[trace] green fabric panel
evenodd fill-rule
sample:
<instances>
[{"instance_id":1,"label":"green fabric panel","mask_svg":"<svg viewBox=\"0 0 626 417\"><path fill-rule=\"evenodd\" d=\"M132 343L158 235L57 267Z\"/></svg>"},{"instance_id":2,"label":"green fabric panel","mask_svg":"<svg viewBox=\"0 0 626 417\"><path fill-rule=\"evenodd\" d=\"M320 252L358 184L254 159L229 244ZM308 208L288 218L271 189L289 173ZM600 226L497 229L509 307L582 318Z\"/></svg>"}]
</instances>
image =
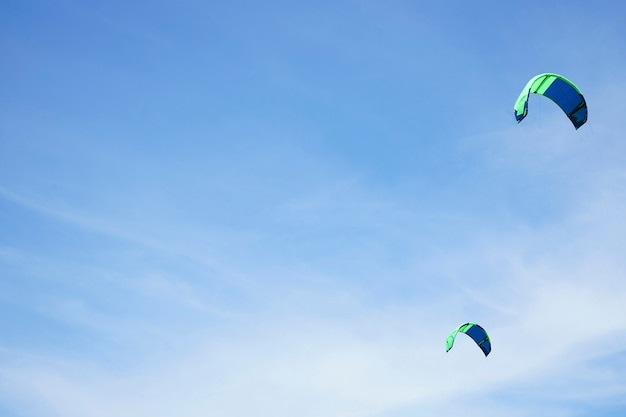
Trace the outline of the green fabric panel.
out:
<instances>
[{"instance_id":1,"label":"green fabric panel","mask_svg":"<svg viewBox=\"0 0 626 417\"><path fill-rule=\"evenodd\" d=\"M459 332L461 332L465 333L468 329L475 325L475 323L467 323L459 327Z\"/></svg>"},{"instance_id":2,"label":"green fabric panel","mask_svg":"<svg viewBox=\"0 0 626 417\"><path fill-rule=\"evenodd\" d=\"M517 115L525 114L525 103L527 102L529 94L534 82L540 76L536 76L529 80L519 95L516 101L514 109Z\"/></svg>"},{"instance_id":3,"label":"green fabric panel","mask_svg":"<svg viewBox=\"0 0 626 417\"><path fill-rule=\"evenodd\" d=\"M468 329L475 325L475 323L467 323L462 325L461 325L450 333L446 340L446 352L448 352L453 346L456 337L459 332L465 333Z\"/></svg>"},{"instance_id":4,"label":"green fabric panel","mask_svg":"<svg viewBox=\"0 0 626 417\"><path fill-rule=\"evenodd\" d=\"M555 77L547 75L542 75L536 79L531 88L529 93L543 94L552 83L554 81Z\"/></svg>"},{"instance_id":5,"label":"green fabric panel","mask_svg":"<svg viewBox=\"0 0 626 417\"><path fill-rule=\"evenodd\" d=\"M447 352L453 347L454 341L459 330L458 331L458 328L453 331L450 334L447 338L446 341L446 352Z\"/></svg>"}]
</instances>

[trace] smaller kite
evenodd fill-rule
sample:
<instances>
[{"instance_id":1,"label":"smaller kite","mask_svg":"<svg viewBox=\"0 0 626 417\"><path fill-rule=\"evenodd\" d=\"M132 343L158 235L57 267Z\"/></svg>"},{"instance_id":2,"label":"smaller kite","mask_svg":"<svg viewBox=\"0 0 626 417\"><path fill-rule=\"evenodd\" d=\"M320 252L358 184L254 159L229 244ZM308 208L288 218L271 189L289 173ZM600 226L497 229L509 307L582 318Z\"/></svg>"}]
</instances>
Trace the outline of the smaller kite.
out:
<instances>
[{"instance_id":1,"label":"smaller kite","mask_svg":"<svg viewBox=\"0 0 626 417\"><path fill-rule=\"evenodd\" d=\"M517 99L514 108L515 116L518 124L528 115L528 103L531 93L542 95L550 99L560 107L570 120L576 129L580 128L587 120L588 111L586 102L579 88L573 83L564 77L553 73L544 73L536 76L529 80Z\"/></svg>"},{"instance_id":2,"label":"smaller kite","mask_svg":"<svg viewBox=\"0 0 626 417\"><path fill-rule=\"evenodd\" d=\"M446 341L446 352L450 351L452 348L456 337L459 332L464 333L474 340L486 356L491 352L491 344L490 339L487 333L480 325L473 323L466 323L453 330L447 338Z\"/></svg>"}]
</instances>

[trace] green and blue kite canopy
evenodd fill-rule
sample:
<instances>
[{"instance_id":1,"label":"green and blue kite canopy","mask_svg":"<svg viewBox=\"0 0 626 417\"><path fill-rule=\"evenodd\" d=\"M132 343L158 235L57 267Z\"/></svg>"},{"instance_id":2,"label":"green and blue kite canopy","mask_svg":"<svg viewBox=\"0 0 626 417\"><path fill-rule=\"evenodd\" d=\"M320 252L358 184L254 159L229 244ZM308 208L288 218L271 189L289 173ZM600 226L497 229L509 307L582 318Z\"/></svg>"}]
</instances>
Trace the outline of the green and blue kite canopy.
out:
<instances>
[{"instance_id":1,"label":"green and blue kite canopy","mask_svg":"<svg viewBox=\"0 0 626 417\"><path fill-rule=\"evenodd\" d=\"M553 73L545 73L536 76L529 80L517 99L514 108L515 116L518 123L522 121L528 114L528 102L531 93L539 94L549 98L557 104L565 113L576 129L582 126L587 120L587 106L584 98L581 92L576 85L564 77Z\"/></svg>"},{"instance_id":2,"label":"green and blue kite canopy","mask_svg":"<svg viewBox=\"0 0 626 417\"><path fill-rule=\"evenodd\" d=\"M473 323L465 323L452 331L446 340L446 352L450 351L452 348L456 337L459 332L464 333L474 340L483 352L485 356L488 356L491 351L491 344L490 339L487 333L480 325Z\"/></svg>"}]
</instances>

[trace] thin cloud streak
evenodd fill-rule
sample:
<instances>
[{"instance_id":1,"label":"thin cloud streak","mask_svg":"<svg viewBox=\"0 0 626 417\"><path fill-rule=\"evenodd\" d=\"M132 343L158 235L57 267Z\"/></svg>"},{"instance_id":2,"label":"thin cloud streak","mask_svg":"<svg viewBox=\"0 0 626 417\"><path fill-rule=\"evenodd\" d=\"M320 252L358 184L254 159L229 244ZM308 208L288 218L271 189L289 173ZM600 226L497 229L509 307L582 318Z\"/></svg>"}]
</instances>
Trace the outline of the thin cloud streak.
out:
<instances>
[{"instance_id":1,"label":"thin cloud streak","mask_svg":"<svg viewBox=\"0 0 626 417\"><path fill-rule=\"evenodd\" d=\"M447 356L443 351L439 325L452 317L439 307L429 314L399 308L383 320L377 320L382 311L360 310L355 319L336 326L327 318L304 318L294 309L290 320L267 316L262 329L249 338L244 330L237 339L225 340L222 348L216 348L208 338L205 345L181 358L171 357L167 366L157 364L151 371L136 369L131 381L124 383L125 377L100 371L92 375L74 375L63 367L47 371L65 380L64 393L40 393L45 398L56 398L58 410L67 415L103 415L87 406L77 411L76 406L97 395L89 389L81 394L82 387L90 387L90 380L98 382L94 391L107 393L108 399L100 400L109 414L165 416L176 410L180 401L193 402L195 408L188 410L191 416L213 411L234 415L261 410L268 415L293 412L304 404L310 415L371 415L405 407L433 409L432 415L442 411L449 400L463 395L488 396L512 386L533 387L523 395L548 395L552 389L575 396L578 388L553 384L555 378L583 383L591 378L593 383L612 387L587 396L588 400L603 399L609 393L621 392L618 385L610 383L614 377L600 377L591 368L581 367L584 362L614 352L597 346L598 341L626 331L619 318L626 314L623 305L626 289L606 287L604 277L588 278L587 271L597 270L597 257L578 257L579 275L571 274L569 253L585 253L586 244L580 245L581 240L563 243L563 258L535 258L534 264L526 264L513 275L511 269L501 271L479 259L474 261L486 267L488 279L503 272L516 283L519 314L498 320L490 329L494 344L494 353L487 362L467 363L467 355L475 354L475 346L459 344ZM534 245L542 240L541 235L526 242L529 246L497 247L503 259L517 259L506 252L535 251ZM615 283L614 276L622 274L624 266L618 263L616 270L601 264L609 283ZM111 407L108 402L124 397L125 390L134 394L127 404ZM600 228L606 220L600 211L586 214ZM466 273L467 254L461 253L458 274ZM515 242L506 234L492 237L492 242ZM158 392L164 403L150 407L149 402ZM462 303L465 310L476 302L465 298ZM174 375L184 375L190 385L182 384ZM453 262L455 254L445 253L441 258ZM384 331L388 323L396 323L395 331ZM27 388L37 393L49 384ZM241 394L250 399L244 404L240 403ZM496 299L504 294L490 293L491 298ZM321 401L328 409L315 408ZM362 328L366 337L354 332ZM478 376L482 384L471 384ZM13 381L17 376L10 374L5 377ZM134 391L130 386L146 388ZM163 398L162 391L172 392Z\"/></svg>"},{"instance_id":2,"label":"thin cloud streak","mask_svg":"<svg viewBox=\"0 0 626 417\"><path fill-rule=\"evenodd\" d=\"M11 44L3 72L10 111L4 119L0 177L0 408L20 416L200 416L405 417L418 415L606 417L608 404L624 410L626 333L626 263L623 256L626 216L625 149L620 121L622 82L613 79L624 67L617 6L575 4L566 16L556 7L527 4L532 28L515 5L482 8L466 4L430 5L318 2L314 6L263 4L206 5L187 1L171 13L153 4L136 3L118 20L119 4L59 9L35 1L32 8L6 8L0 37ZM533 96L531 115L518 126L512 117L512 102L528 76L549 69L580 82L590 106L590 122L575 132L553 102ZM486 359L468 337L460 336L451 352L444 351L447 332L468 320L486 326L495 349ZM577 27L590 28L572 46Z\"/></svg>"}]
</instances>

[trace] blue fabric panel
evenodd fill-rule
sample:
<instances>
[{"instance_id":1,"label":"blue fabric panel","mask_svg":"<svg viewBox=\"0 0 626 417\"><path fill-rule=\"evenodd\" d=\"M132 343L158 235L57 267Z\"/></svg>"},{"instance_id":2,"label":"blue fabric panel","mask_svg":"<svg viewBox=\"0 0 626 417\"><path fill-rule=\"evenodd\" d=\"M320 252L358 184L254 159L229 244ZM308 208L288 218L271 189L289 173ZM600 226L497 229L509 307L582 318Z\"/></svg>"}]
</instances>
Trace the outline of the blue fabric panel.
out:
<instances>
[{"instance_id":1,"label":"blue fabric panel","mask_svg":"<svg viewBox=\"0 0 626 417\"><path fill-rule=\"evenodd\" d=\"M480 327L476 325L474 325L467 330L466 333L469 336L477 343L481 342L487 336L484 330Z\"/></svg>"},{"instance_id":2,"label":"blue fabric panel","mask_svg":"<svg viewBox=\"0 0 626 417\"><path fill-rule=\"evenodd\" d=\"M581 96L571 85L564 81L557 78L552 83L546 90L544 94L560 106L563 111L569 115L581 102Z\"/></svg>"},{"instance_id":3,"label":"blue fabric panel","mask_svg":"<svg viewBox=\"0 0 626 417\"><path fill-rule=\"evenodd\" d=\"M584 106L579 109L569 116L570 119L576 128L577 129L585 123L587 119L587 108L585 103Z\"/></svg>"},{"instance_id":4,"label":"blue fabric panel","mask_svg":"<svg viewBox=\"0 0 626 417\"><path fill-rule=\"evenodd\" d=\"M465 332L469 336L476 342L483 351L486 357L491 350L491 346L489 340L486 340L488 337L485 331L480 326L474 325Z\"/></svg>"},{"instance_id":5,"label":"blue fabric panel","mask_svg":"<svg viewBox=\"0 0 626 417\"><path fill-rule=\"evenodd\" d=\"M480 345L480 347L486 356L490 353L491 349L491 345L489 340L486 340L485 342Z\"/></svg>"},{"instance_id":6,"label":"blue fabric panel","mask_svg":"<svg viewBox=\"0 0 626 417\"><path fill-rule=\"evenodd\" d=\"M584 98L571 85L564 81L557 78L552 83L546 90L543 95L544 95L554 101L568 116L576 128L582 126L585 122L587 118L587 108Z\"/></svg>"}]
</instances>

